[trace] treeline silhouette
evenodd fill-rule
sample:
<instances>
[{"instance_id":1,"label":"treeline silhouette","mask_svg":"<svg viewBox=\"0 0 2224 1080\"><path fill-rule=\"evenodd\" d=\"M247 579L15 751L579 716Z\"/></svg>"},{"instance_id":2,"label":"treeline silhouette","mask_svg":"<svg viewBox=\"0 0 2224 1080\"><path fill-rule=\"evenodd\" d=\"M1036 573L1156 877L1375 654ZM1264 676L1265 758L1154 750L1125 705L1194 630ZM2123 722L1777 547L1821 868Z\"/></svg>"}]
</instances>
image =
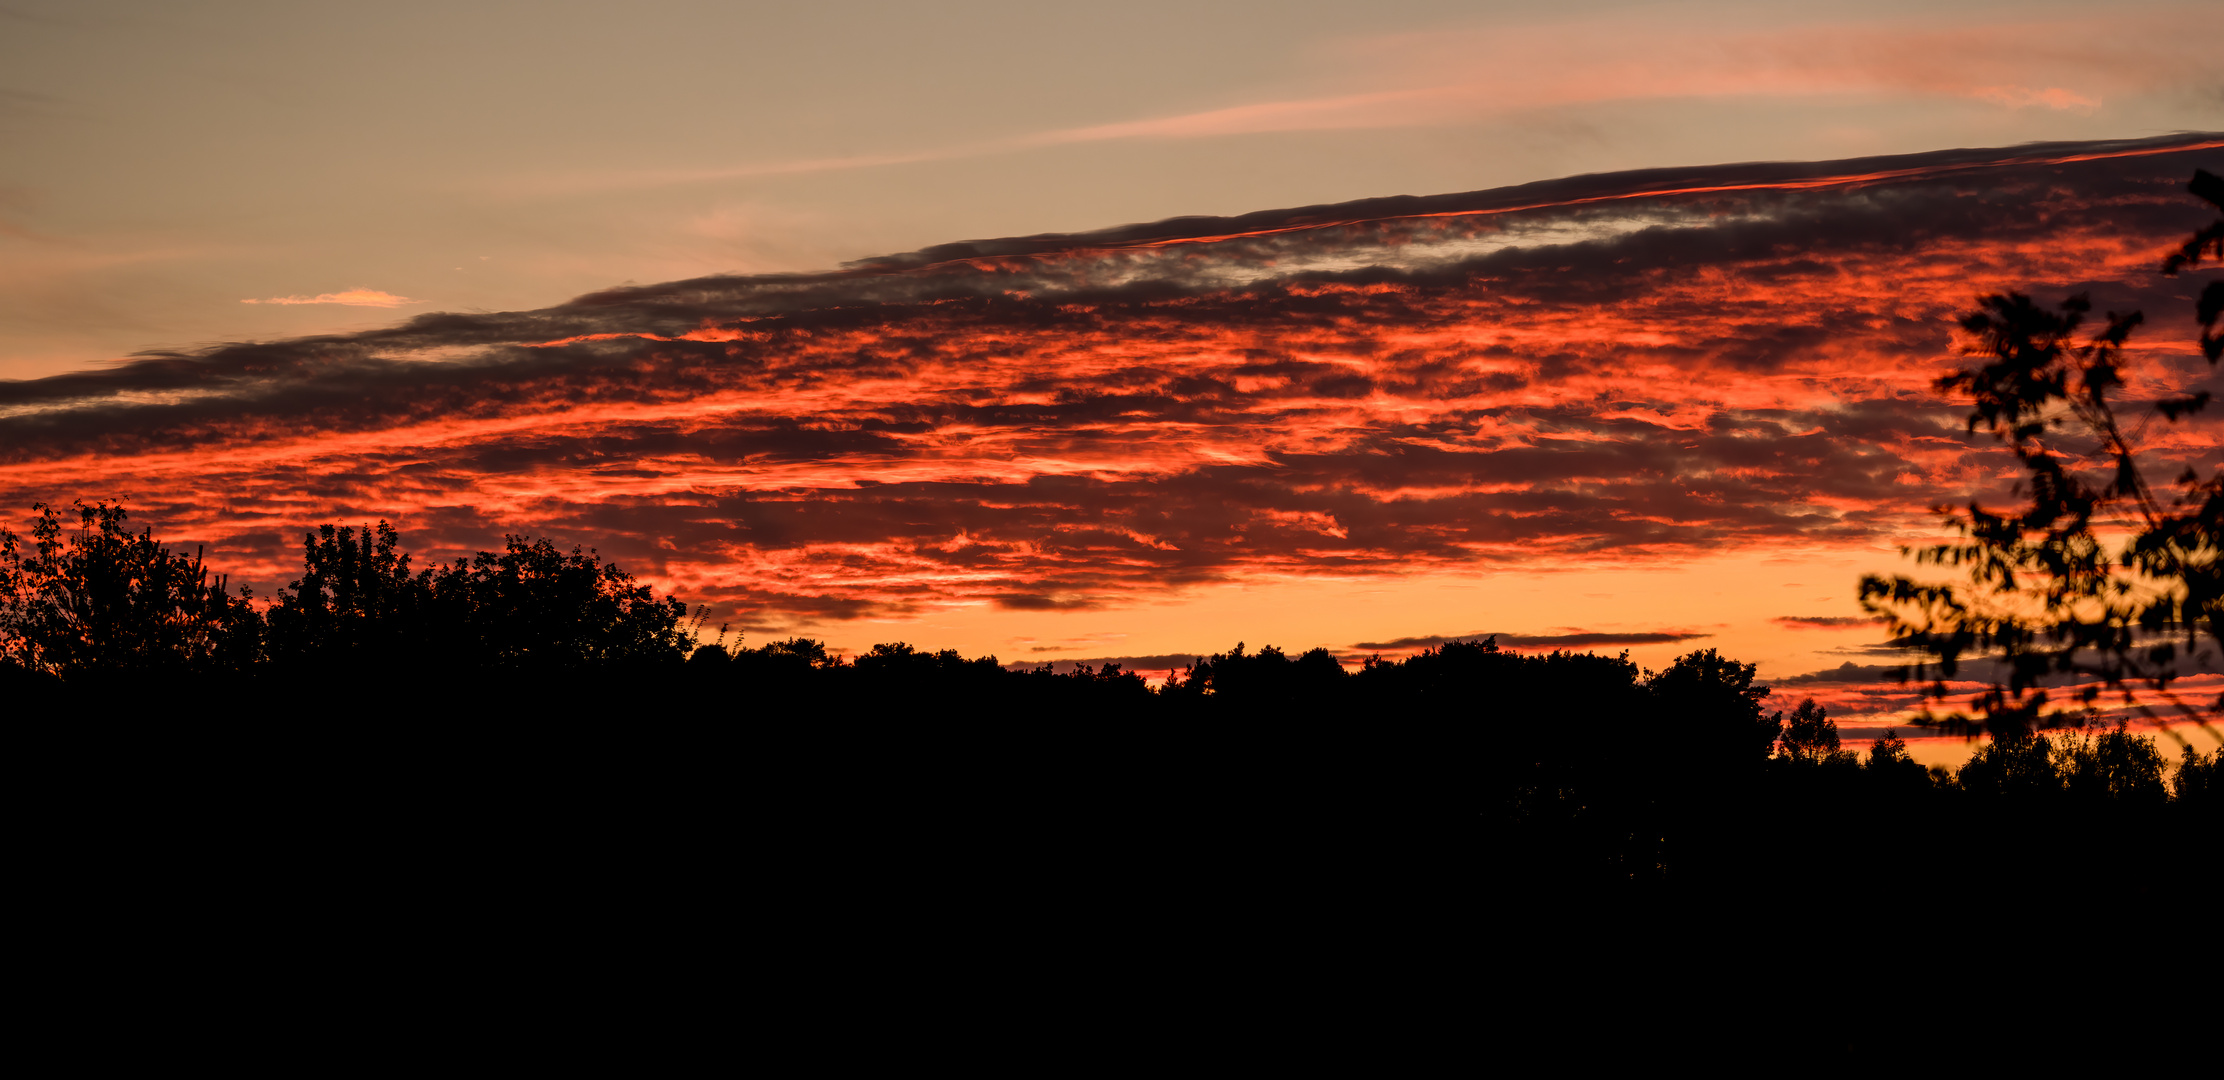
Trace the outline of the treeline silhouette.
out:
<instances>
[{"instance_id":1,"label":"treeline silhouette","mask_svg":"<svg viewBox=\"0 0 2224 1080\"><path fill-rule=\"evenodd\" d=\"M678 835L757 811L800 823L786 855L804 863L833 856L803 836L843 835L900 875L1028 865L1115 891L1173 877L1305 889L1325 867L1441 904L1786 894L1968 918L2007 896L2045 896L2058 905L2159 901L2213 886L2221 756L2190 752L2173 768L2151 738L2119 728L1995 738L1956 771L1920 766L1891 735L1860 756L1842 749L1834 722L1812 700L1774 711L1753 667L1702 649L1651 672L1618 655L1508 652L1486 639L1347 668L1326 651L1233 650L1200 658L1156 688L1118 666L1008 669L995 659L886 643L848 660L803 637L752 647L700 644L700 617L595 555L513 535L504 550L417 569L392 527L325 527L305 537L302 574L265 605L127 523L121 506L78 506L78 530L42 505L28 541L0 531L0 652L18 725L78 715L113 724L119 704L157 743L212 759L266 761L270 746L325 747L304 785L326 785L355 766L437 773L451 804L523 785L548 807L585 800L650 815ZM317 741L331 731L356 740L344 755Z\"/></svg>"},{"instance_id":2,"label":"treeline silhouette","mask_svg":"<svg viewBox=\"0 0 2224 1080\"><path fill-rule=\"evenodd\" d=\"M245 588L231 591L194 557L167 549L146 530L130 532L124 507L78 504L79 530L67 536L56 508L38 505L28 547L11 532L0 529L0 646L16 683L117 683L121 681L314 680L346 675L374 675L452 690L503 676L614 676L679 663L692 643L681 626L686 609L674 598L659 599L618 567L576 550L566 554L547 541L510 536L506 549L415 572L392 527L324 528L305 537L303 573L261 610Z\"/></svg>"}]
</instances>

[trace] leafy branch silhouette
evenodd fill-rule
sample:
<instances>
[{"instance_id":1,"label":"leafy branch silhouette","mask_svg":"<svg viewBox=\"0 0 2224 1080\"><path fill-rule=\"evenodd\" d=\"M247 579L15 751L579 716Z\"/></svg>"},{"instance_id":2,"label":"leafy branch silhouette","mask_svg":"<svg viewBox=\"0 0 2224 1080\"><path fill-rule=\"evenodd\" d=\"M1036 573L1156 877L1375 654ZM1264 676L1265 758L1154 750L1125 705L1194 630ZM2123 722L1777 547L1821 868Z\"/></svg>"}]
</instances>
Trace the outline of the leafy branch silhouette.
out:
<instances>
[{"instance_id":1,"label":"leafy branch silhouette","mask_svg":"<svg viewBox=\"0 0 2224 1080\"><path fill-rule=\"evenodd\" d=\"M2178 715L2200 719L2205 712L2174 691L2171 682L2215 662L2224 646L2224 469L2204 479L2191 467L2175 479L2168 501L2146 479L2139 460L2141 437L2155 418L2172 425L2208 407L2210 392L2175 393L2155 401L2128 431L2111 396L2127 387L2125 344L2144 321L2144 312L2107 313L2099 330L2088 330L2089 297L2073 296L2049 309L2018 292L1986 295L1960 322L1980 366L1947 373L1934 386L1972 400L1967 430L1985 429L2011 449L2026 473L2018 491L2029 503L2014 512L1992 512L1973 499L1960 511L1942 509L1961 539L1908 552L1921 565L1959 569L1965 580L1948 584L1869 575L1860 584L1863 608L1890 618L1895 641L1927 655L1907 673L1928 681L1927 696L1939 701L1972 656L1997 662L1989 685L1969 701L1973 712L1921 718L1956 733L2019 741L2038 728L2086 722L2097 714L2104 693L2150 718L2159 718L2153 699ZM2224 281L2210 281L2196 302L2202 355L2212 369L2224 352ZM2218 217L2166 258L2160 270L2169 276L2224 257L2224 217ZM2198 169L2188 189L2224 211L2224 179ZM2204 711L2224 711L2223 695Z\"/></svg>"}]
</instances>

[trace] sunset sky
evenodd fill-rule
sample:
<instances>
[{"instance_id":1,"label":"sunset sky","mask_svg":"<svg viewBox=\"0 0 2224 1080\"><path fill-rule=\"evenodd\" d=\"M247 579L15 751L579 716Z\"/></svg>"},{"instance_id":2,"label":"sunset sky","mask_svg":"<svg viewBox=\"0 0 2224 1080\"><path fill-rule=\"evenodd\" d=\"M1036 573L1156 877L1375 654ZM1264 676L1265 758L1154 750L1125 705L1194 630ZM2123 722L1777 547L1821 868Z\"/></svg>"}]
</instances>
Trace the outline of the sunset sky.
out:
<instances>
[{"instance_id":1,"label":"sunset sky","mask_svg":"<svg viewBox=\"0 0 2224 1080\"><path fill-rule=\"evenodd\" d=\"M1021 662L1114 658L1152 671L1240 641L1362 657L1485 632L1523 648L1603 648L1656 667L1697 646L1756 662L1783 694L1823 699L1858 736L1910 704L1854 597L1860 573L1907 571L1897 547L1941 538L1931 505L2007 494L2016 467L1929 384L1957 358L1953 321L1983 291L2092 292L2097 309L2145 309L2130 398L2210 384L2193 345L2192 298L2212 271L2162 278L2160 252L2209 218L2182 187L2196 166L2224 172L2224 80L2209 5L1733 4L1466 3L124 4L0 5L0 379L0 504L19 529L32 501L110 498L269 595L315 524L392 520L421 557L454 557L520 531L593 547L759 642L801 633L852 651L893 639ZM2150 430L2156 474L2217 464L2214 426Z\"/></svg>"}]
</instances>

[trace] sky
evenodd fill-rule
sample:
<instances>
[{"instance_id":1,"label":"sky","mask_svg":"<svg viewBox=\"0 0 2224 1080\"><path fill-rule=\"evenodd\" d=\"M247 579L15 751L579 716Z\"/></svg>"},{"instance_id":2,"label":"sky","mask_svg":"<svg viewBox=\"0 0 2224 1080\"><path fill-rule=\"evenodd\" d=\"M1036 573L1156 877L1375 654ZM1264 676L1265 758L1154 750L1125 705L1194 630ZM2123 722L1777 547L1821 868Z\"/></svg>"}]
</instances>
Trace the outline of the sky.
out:
<instances>
[{"instance_id":1,"label":"sky","mask_svg":"<svg viewBox=\"0 0 2224 1080\"><path fill-rule=\"evenodd\" d=\"M1897 549L1941 538L1931 505L2006 494L2014 466L1928 384L1957 358L1951 321L1985 291L2013 288L2144 309L2138 391L2200 384L2190 312L2202 276L2159 277L2159 252L2206 219L2181 187L2195 166L2223 167L2224 82L2199 5L1737 4L393 4L81 3L0 5L0 420L0 500L19 518L34 500L123 499L162 536L196 544L267 597L316 523L393 520L413 551L446 558L521 531L597 548L757 642L801 632L853 651L887 639L1029 662L1117 657L1144 669L1243 642L1362 655L1488 632L1515 646L1623 649L1650 666L1713 646L1849 717L1888 718L1907 704L1853 596L1860 573L1908 570ZM2214 434L2199 423L2154 435L2157 466L2214 462Z\"/></svg>"}]
</instances>

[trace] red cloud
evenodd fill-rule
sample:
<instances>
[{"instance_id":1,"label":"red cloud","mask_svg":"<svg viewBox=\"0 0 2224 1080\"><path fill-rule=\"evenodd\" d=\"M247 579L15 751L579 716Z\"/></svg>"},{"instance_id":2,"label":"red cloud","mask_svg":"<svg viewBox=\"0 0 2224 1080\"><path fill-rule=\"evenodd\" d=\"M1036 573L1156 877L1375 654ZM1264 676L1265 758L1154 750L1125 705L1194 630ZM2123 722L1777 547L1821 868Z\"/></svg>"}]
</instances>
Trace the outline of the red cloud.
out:
<instances>
[{"instance_id":1,"label":"red cloud","mask_svg":"<svg viewBox=\"0 0 2224 1080\"><path fill-rule=\"evenodd\" d=\"M1954 354L1950 320L1980 292L2047 282L2162 317L2140 341L2134 395L2201 376L2171 293L2200 283L2152 275L2155 253L2186 226L2173 192L2200 140L1586 179L1551 187L955 246L816 277L710 279L600 294L537 313L425 316L385 331L148 359L120 369L0 386L0 503L120 497L168 537L208 543L237 578L281 585L302 531L322 521L394 520L430 554L485 546L507 530L591 543L671 589L761 618L837 618L951 605L1068 609L1195 583L1311 573L1370 574L1554 556L1626 561L1740 546L1862 544L1928 525L1929 506L2013 473L1927 386ZM2186 426L2156 450L2173 461L2214 455L2213 428Z\"/></svg>"}]
</instances>

